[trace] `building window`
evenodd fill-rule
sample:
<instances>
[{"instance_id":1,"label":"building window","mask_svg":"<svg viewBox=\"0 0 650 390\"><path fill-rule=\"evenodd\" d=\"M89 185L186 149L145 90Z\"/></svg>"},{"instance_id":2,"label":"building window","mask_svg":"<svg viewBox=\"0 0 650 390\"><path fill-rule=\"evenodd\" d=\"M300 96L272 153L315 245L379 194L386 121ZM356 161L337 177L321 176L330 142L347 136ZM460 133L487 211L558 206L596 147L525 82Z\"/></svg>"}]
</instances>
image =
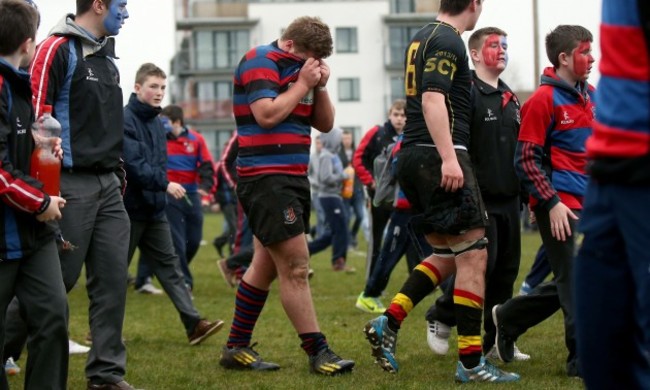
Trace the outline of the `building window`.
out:
<instances>
[{"instance_id":1,"label":"building window","mask_svg":"<svg viewBox=\"0 0 650 390\"><path fill-rule=\"evenodd\" d=\"M395 26L389 28L389 48L390 54L389 64L395 66L403 66L404 64L406 49L410 41L415 34L422 26Z\"/></svg>"},{"instance_id":2,"label":"building window","mask_svg":"<svg viewBox=\"0 0 650 390\"><path fill-rule=\"evenodd\" d=\"M404 13L415 13L415 0L391 0L391 13L397 13L395 14Z\"/></svg>"},{"instance_id":3,"label":"building window","mask_svg":"<svg viewBox=\"0 0 650 390\"><path fill-rule=\"evenodd\" d=\"M398 99L405 99L405 93L404 76L392 76L390 79L390 104Z\"/></svg>"},{"instance_id":4,"label":"building window","mask_svg":"<svg viewBox=\"0 0 650 390\"><path fill-rule=\"evenodd\" d=\"M353 27L345 28L336 28L336 51L339 53L358 53L357 38L357 28Z\"/></svg>"},{"instance_id":5,"label":"building window","mask_svg":"<svg viewBox=\"0 0 650 390\"><path fill-rule=\"evenodd\" d=\"M359 78L342 78L338 80L338 89L339 101L360 101L360 82Z\"/></svg>"},{"instance_id":6,"label":"building window","mask_svg":"<svg viewBox=\"0 0 650 390\"><path fill-rule=\"evenodd\" d=\"M233 68L237 65L241 58L249 48L249 32L246 30L234 30L232 31L199 31L195 32L195 61L197 69L202 70L221 68Z\"/></svg>"}]
</instances>

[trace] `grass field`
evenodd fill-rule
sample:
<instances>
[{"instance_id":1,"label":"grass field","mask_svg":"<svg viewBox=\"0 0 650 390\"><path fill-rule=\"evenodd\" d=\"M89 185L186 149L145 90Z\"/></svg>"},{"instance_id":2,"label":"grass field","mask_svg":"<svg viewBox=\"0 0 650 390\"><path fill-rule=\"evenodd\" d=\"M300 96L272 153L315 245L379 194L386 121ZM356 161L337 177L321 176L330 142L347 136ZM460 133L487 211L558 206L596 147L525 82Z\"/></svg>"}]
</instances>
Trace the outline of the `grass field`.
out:
<instances>
[{"instance_id":1,"label":"grass field","mask_svg":"<svg viewBox=\"0 0 650 390\"><path fill-rule=\"evenodd\" d=\"M356 389L448 389L457 387L453 380L456 361L455 334L448 356L434 356L427 347L424 314L438 293L426 298L408 317L400 331L397 352L400 372L395 375L385 373L373 363L369 347L361 331L364 325L373 315L361 312L353 306L364 285L365 255L359 252L349 253L349 261L359 272L351 275L334 274L329 265L329 250L314 257L311 263L316 272L311 284L320 325L334 350L342 356L356 361L355 371L350 375L333 378L318 376L309 373L306 356L299 346L300 341L285 315L279 302L276 285L272 291L253 337L259 343L256 348L265 359L279 363L283 369L269 373L237 372L223 370L218 364L221 347L226 341L234 304L234 291L225 284L216 268L217 253L210 244L201 248L192 265L195 281L195 304L204 317L222 319L227 323L222 331L198 347L189 346L180 319L167 296L144 296L129 290L124 332L128 352L127 381L139 388L148 389ZM583 389L580 380L566 378L564 372L565 350L561 314L556 313L552 318L532 329L517 342L519 348L533 357L530 361L509 364L506 369L520 373L523 379L518 383L499 387L538 389ZM70 332L73 339L81 342L88 332L87 311L88 303L84 283L79 284L70 294ZM85 389L84 354L70 357L69 389ZM529 268L539 243L538 234L526 234L523 239L522 266L516 289ZM404 260L397 266L386 292L385 304L398 291L406 276L406 266ZM204 231L205 239L209 242L221 229L221 218L216 215L207 215ZM21 389L24 374L10 379L10 388ZM494 387L498 385L470 384L462 388ZM359 250L365 253L365 243L361 238ZM18 361L24 369L24 358Z\"/></svg>"}]
</instances>

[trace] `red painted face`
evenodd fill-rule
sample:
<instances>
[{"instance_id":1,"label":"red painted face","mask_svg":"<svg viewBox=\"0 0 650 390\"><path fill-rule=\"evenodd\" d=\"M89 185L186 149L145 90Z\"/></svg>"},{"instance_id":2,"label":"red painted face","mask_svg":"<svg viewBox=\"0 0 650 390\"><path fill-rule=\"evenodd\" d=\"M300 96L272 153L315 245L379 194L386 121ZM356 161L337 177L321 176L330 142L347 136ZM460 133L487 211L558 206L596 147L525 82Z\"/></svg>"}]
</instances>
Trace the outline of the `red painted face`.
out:
<instances>
[{"instance_id":1,"label":"red painted face","mask_svg":"<svg viewBox=\"0 0 650 390\"><path fill-rule=\"evenodd\" d=\"M584 41L579 44L577 48L573 50L571 54L573 58L573 70L576 75L582 80L584 80L588 77L591 70L591 66L595 60L591 54L591 43L587 41Z\"/></svg>"},{"instance_id":2,"label":"red painted face","mask_svg":"<svg viewBox=\"0 0 650 390\"><path fill-rule=\"evenodd\" d=\"M506 37L503 37L497 34L488 35L485 40L481 51L485 65L491 68L497 68L501 62L504 68L507 63L507 42Z\"/></svg>"}]
</instances>

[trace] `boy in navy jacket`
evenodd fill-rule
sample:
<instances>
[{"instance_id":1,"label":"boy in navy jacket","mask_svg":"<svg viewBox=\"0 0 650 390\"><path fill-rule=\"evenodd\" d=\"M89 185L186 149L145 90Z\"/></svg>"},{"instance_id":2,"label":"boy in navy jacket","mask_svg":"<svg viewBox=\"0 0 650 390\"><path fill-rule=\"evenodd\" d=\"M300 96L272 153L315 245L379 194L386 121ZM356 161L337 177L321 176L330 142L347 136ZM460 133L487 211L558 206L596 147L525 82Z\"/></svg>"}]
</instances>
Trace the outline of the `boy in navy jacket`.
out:
<instances>
[{"instance_id":1,"label":"boy in navy jacket","mask_svg":"<svg viewBox=\"0 0 650 390\"><path fill-rule=\"evenodd\" d=\"M165 210L167 203L167 194L176 199L183 199L186 195L185 189L181 184L169 181L166 170L167 150L165 130L159 115L166 86L166 76L163 70L150 62L142 65L136 74L135 92L131 94L128 104L124 109L124 152L125 168L129 179L124 198L124 203L131 222L130 240L128 256L129 262L138 246L144 258L148 259L149 265L179 313L191 345L197 345L222 328L224 322L219 320L212 322L202 319L193 304L189 290L186 288L178 257L175 252Z\"/></svg>"},{"instance_id":2,"label":"boy in navy jacket","mask_svg":"<svg viewBox=\"0 0 650 390\"><path fill-rule=\"evenodd\" d=\"M19 68L27 66L34 55L38 12L22 0L1 0L0 5L0 195L1 202L0 213L1 224L0 235L0 350L4 342L5 313L10 301L16 296L29 329L29 352L25 389L50 388L66 389L68 362L66 295L55 240L54 230L46 222L60 219L65 200L58 196L49 196L42 191L42 183L29 176L31 155L35 146L30 129L34 119L34 111L31 102L31 87L29 75ZM0 388L8 388L5 371L0 369ZM54 147L58 157L62 156L60 141Z\"/></svg>"}]
</instances>

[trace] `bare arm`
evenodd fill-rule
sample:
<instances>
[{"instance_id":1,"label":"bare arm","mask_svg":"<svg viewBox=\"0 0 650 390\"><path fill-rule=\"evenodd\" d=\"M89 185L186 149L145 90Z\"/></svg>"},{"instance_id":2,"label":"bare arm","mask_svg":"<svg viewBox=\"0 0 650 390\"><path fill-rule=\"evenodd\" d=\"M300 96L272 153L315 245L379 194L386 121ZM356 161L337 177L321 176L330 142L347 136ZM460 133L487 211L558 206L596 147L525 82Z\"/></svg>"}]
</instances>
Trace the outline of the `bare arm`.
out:
<instances>
[{"instance_id":1,"label":"bare arm","mask_svg":"<svg viewBox=\"0 0 650 390\"><path fill-rule=\"evenodd\" d=\"M437 92L424 92L422 96L422 105L424 116L430 134L442 159L442 179L440 186L444 188L448 191L455 191L463 186L464 181L463 174L457 159L451 136L449 120L447 108L445 104L445 95Z\"/></svg>"},{"instance_id":2,"label":"bare arm","mask_svg":"<svg viewBox=\"0 0 650 390\"><path fill-rule=\"evenodd\" d=\"M301 69L297 81L285 92L273 99L269 98L263 98L253 102L250 106L253 115L258 124L263 128L270 129L276 126L287 118L295 108L303 97L308 94L310 90L316 86L320 80L321 76L319 62L313 58L309 58Z\"/></svg>"}]
</instances>

